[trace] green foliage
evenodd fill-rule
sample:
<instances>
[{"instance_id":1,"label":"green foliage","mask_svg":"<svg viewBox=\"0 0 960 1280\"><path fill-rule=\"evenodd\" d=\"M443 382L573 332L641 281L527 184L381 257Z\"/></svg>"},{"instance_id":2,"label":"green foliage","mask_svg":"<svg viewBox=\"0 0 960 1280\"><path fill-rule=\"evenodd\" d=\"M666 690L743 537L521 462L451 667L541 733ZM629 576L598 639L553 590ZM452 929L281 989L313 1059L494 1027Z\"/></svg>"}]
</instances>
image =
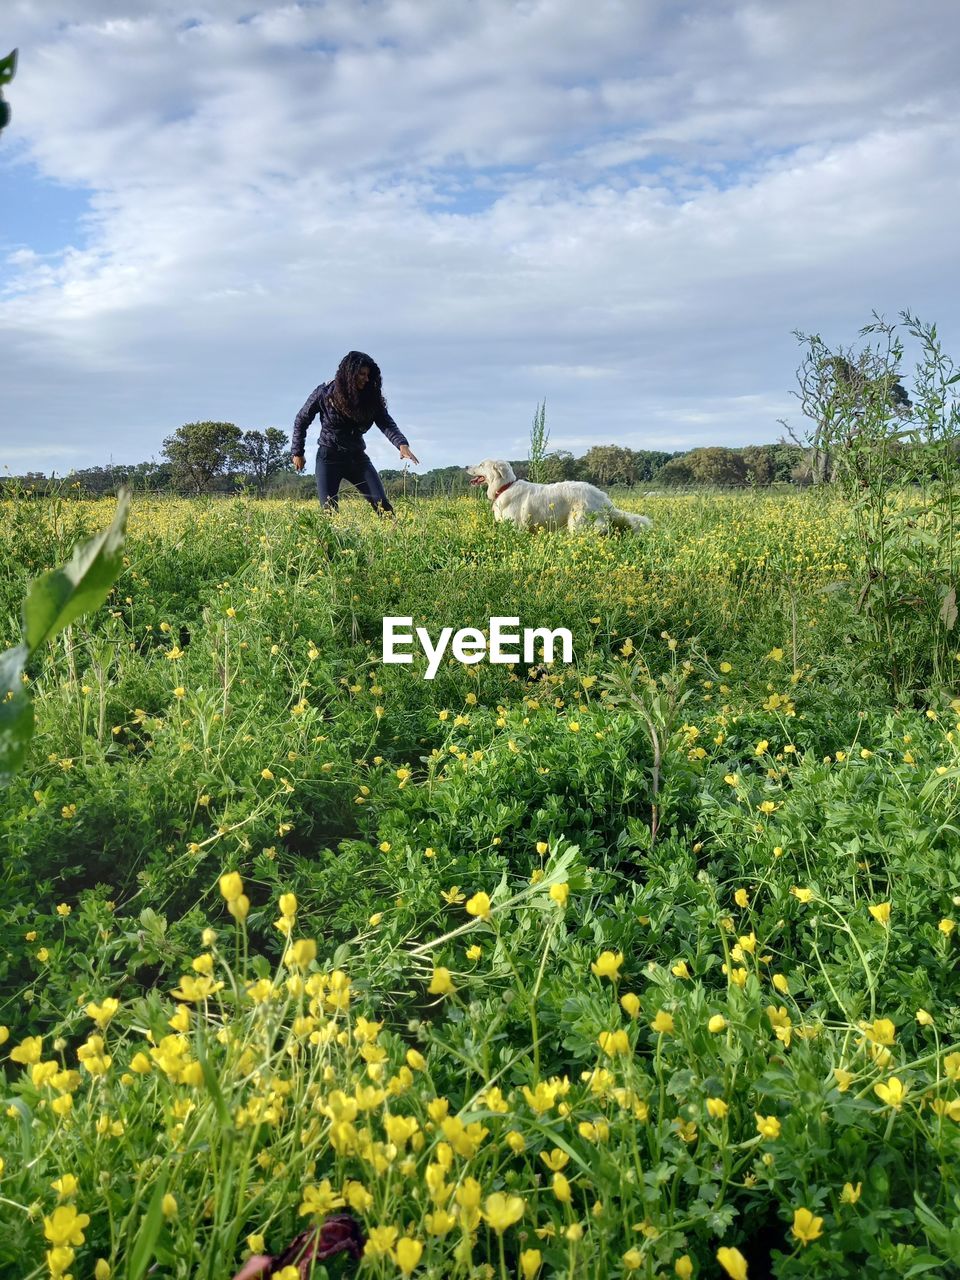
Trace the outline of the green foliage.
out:
<instances>
[{"instance_id":1,"label":"green foliage","mask_svg":"<svg viewBox=\"0 0 960 1280\"><path fill-rule=\"evenodd\" d=\"M250 430L243 433L235 452L234 460L244 467L244 476L249 478L258 498L264 498L271 478L290 465L290 453L286 433L276 428L268 428L265 432Z\"/></svg>"},{"instance_id":2,"label":"green foliage","mask_svg":"<svg viewBox=\"0 0 960 1280\"><path fill-rule=\"evenodd\" d=\"M546 401L539 404L532 423L530 439L529 460L529 479L536 483L544 483L544 461L547 455L547 448L549 441L549 431L546 425Z\"/></svg>"},{"instance_id":3,"label":"green foliage","mask_svg":"<svg viewBox=\"0 0 960 1280\"><path fill-rule=\"evenodd\" d=\"M804 410L816 423L812 446L821 477L833 478L850 504L856 540L861 550L858 575L849 584L855 596L855 624L858 635L884 662L894 697L908 696L926 678L938 684L952 680L958 574L957 540L960 529L960 491L956 479L956 460L960 443L960 402L953 390L960 378L938 341L936 329L903 312L902 325L920 346L913 402L899 381L904 349L899 327L877 318L860 332L878 341L858 354L830 351L819 335L797 337L808 347L800 373Z\"/></svg>"},{"instance_id":4,"label":"green foliage","mask_svg":"<svg viewBox=\"0 0 960 1280\"><path fill-rule=\"evenodd\" d=\"M242 445L242 432L232 423L206 421L185 424L164 441L163 452L173 465L172 480L176 489L199 496L208 492L214 479L228 472Z\"/></svg>"},{"instance_id":5,"label":"green foliage","mask_svg":"<svg viewBox=\"0 0 960 1280\"><path fill-rule=\"evenodd\" d=\"M632 450L621 446L611 445L599 445L591 447L581 461L581 477L602 487L618 484L628 486L638 483L643 476L641 467L638 463L639 456Z\"/></svg>"},{"instance_id":6,"label":"green foliage","mask_svg":"<svg viewBox=\"0 0 960 1280\"><path fill-rule=\"evenodd\" d=\"M18 50L14 49L10 54L0 60L0 131L9 124L11 117L11 111L9 106L4 100L2 94L2 87L13 79L16 71Z\"/></svg>"},{"instance_id":7,"label":"green foliage","mask_svg":"<svg viewBox=\"0 0 960 1280\"><path fill-rule=\"evenodd\" d=\"M877 1277L954 1273L960 1143L960 990L956 969L960 775L954 685L896 704L879 654L860 640L850 593L832 588L862 570L851 502L832 489L807 494L684 494L636 501L655 522L645 538L543 535L495 526L471 497L400 508L396 524L267 501L139 502L133 512L122 573L103 606L62 631L33 690L37 751L7 789L0 824L2 1061L0 1273L43 1269L62 1176L79 1180L61 1202L88 1216L71 1270L87 1276L102 1257L114 1272L230 1280L261 1234L274 1257L323 1213L324 1181L367 1232L390 1226L424 1247L417 1273L466 1280L488 1267L517 1276L523 1249L541 1250L541 1275L666 1277L688 1255L698 1276L715 1273L718 1246L740 1248L754 1276ZM575 663L557 668L443 664L435 677L379 661L381 617L485 627L494 613L573 631ZM9 557L0 568L0 617L97 513L96 503L19 501L2 508ZM496 1192L521 1199L521 1218L498 1235L487 1202ZM399 1274L389 1251L362 1264L371 1277ZM807 1244L794 1231L799 1209L823 1220ZM554 1194L554 1167L563 1163L571 1200ZM433 1232L441 1205L454 1216L450 1232Z\"/></svg>"},{"instance_id":8,"label":"green foliage","mask_svg":"<svg viewBox=\"0 0 960 1280\"><path fill-rule=\"evenodd\" d=\"M694 483L719 486L743 484L748 474L744 459L738 451L720 447L711 446L693 450L684 456L683 461Z\"/></svg>"},{"instance_id":9,"label":"green foliage","mask_svg":"<svg viewBox=\"0 0 960 1280\"><path fill-rule=\"evenodd\" d=\"M33 708L25 686L27 665L46 642L56 636L78 618L101 605L122 568L122 550L131 494L124 492L120 497L114 520L106 530L76 547L69 562L62 567L43 574L31 584L23 604L22 642L0 656L0 786L7 784L22 765L34 727Z\"/></svg>"}]
</instances>

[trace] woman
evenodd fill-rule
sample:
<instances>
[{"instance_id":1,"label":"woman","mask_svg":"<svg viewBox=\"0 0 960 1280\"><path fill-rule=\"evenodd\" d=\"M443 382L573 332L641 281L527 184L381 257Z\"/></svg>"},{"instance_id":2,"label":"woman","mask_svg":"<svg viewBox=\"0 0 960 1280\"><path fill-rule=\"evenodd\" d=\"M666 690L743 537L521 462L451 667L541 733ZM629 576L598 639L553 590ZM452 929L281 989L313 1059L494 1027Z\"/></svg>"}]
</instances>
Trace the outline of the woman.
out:
<instances>
[{"instance_id":1,"label":"woman","mask_svg":"<svg viewBox=\"0 0 960 1280\"><path fill-rule=\"evenodd\" d=\"M344 479L350 480L379 513L392 513L393 509L386 496L381 479L365 450L363 436L374 423L399 450L401 458L418 463L406 439L389 413L382 391L381 372L376 363L363 352L351 351L341 360L333 381L317 386L295 418L292 443L292 458L295 469L300 473L305 467L304 445L308 425L319 415L321 424L316 461L316 483L320 502L331 509L337 509L339 488Z\"/></svg>"}]
</instances>

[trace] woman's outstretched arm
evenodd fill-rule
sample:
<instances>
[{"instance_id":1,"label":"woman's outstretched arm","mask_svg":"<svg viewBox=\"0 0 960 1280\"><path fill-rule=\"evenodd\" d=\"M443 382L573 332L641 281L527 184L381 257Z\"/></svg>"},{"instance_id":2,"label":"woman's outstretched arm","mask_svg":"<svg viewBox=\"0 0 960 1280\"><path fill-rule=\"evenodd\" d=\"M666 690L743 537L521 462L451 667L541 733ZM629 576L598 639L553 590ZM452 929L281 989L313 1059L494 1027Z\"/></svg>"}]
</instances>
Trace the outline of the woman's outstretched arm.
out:
<instances>
[{"instance_id":1,"label":"woman's outstretched arm","mask_svg":"<svg viewBox=\"0 0 960 1280\"><path fill-rule=\"evenodd\" d=\"M319 412L324 384L320 384L311 394L296 416L293 430L291 453L294 458L304 456L305 439L307 429Z\"/></svg>"},{"instance_id":2,"label":"woman's outstretched arm","mask_svg":"<svg viewBox=\"0 0 960 1280\"><path fill-rule=\"evenodd\" d=\"M389 441L397 447L402 458L408 459L416 464L419 461L410 449L409 443L386 408L378 412L373 420Z\"/></svg>"}]
</instances>

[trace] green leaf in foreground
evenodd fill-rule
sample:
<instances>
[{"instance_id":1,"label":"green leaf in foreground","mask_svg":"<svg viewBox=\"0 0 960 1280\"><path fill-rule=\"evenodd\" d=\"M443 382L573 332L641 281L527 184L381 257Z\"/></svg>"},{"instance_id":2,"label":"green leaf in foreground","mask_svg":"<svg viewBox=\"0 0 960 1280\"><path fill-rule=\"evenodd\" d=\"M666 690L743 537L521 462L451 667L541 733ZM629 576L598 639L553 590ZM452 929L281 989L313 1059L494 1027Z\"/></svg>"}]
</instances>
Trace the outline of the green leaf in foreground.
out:
<instances>
[{"instance_id":1,"label":"green leaf in foreground","mask_svg":"<svg viewBox=\"0 0 960 1280\"><path fill-rule=\"evenodd\" d=\"M6 785L23 764L34 729L34 717L31 699L23 680L24 668L41 644L54 636L81 614L94 610L102 604L123 566L122 551L131 496L130 490L122 489L114 518L106 530L77 545L66 566L45 573L30 585L23 608L23 643L0 654L0 787Z\"/></svg>"},{"instance_id":2,"label":"green leaf in foreground","mask_svg":"<svg viewBox=\"0 0 960 1280\"><path fill-rule=\"evenodd\" d=\"M6 785L23 764L29 742L32 736L34 721L32 704L22 677L28 651L23 644L0 654L0 786Z\"/></svg>"},{"instance_id":3,"label":"green leaf in foreground","mask_svg":"<svg viewBox=\"0 0 960 1280\"><path fill-rule=\"evenodd\" d=\"M163 1202L168 1182L169 1170L162 1170L157 1180L144 1218L136 1235L135 1243L130 1254L126 1272L126 1280L141 1280L153 1258L156 1243L163 1225Z\"/></svg>"},{"instance_id":4,"label":"green leaf in foreground","mask_svg":"<svg viewBox=\"0 0 960 1280\"><path fill-rule=\"evenodd\" d=\"M18 50L14 49L10 54L0 60L0 85L8 83L13 79L16 71Z\"/></svg>"},{"instance_id":5,"label":"green leaf in foreground","mask_svg":"<svg viewBox=\"0 0 960 1280\"><path fill-rule=\"evenodd\" d=\"M31 654L47 639L51 638L82 614L98 608L103 602L122 568L122 551L131 495L129 490L122 490L119 496L117 510L111 525L104 531L77 545L69 562L62 567L43 574L31 584L23 607L24 639Z\"/></svg>"}]
</instances>

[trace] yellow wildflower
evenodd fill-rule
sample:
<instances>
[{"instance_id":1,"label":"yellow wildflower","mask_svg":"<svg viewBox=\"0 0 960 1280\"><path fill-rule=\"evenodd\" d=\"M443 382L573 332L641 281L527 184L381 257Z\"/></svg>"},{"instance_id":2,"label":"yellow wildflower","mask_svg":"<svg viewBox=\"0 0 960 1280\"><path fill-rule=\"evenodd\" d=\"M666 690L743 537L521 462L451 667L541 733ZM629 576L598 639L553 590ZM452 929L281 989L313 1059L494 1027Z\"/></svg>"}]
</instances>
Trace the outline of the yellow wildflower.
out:
<instances>
[{"instance_id":1,"label":"yellow wildflower","mask_svg":"<svg viewBox=\"0 0 960 1280\"><path fill-rule=\"evenodd\" d=\"M345 1202L343 1197L334 1191L329 1179L324 1179L320 1184L307 1186L303 1194L303 1200L298 1211L300 1215L315 1215L319 1217L325 1216L335 1209L343 1206Z\"/></svg>"},{"instance_id":2,"label":"yellow wildflower","mask_svg":"<svg viewBox=\"0 0 960 1280\"><path fill-rule=\"evenodd\" d=\"M11 1050L9 1056L11 1061L26 1065L31 1065L39 1062L42 1054L42 1037L27 1037Z\"/></svg>"},{"instance_id":3,"label":"yellow wildflower","mask_svg":"<svg viewBox=\"0 0 960 1280\"><path fill-rule=\"evenodd\" d=\"M250 900L244 892L239 897L235 897L228 902L227 909L232 916L242 924L250 913Z\"/></svg>"},{"instance_id":4,"label":"yellow wildflower","mask_svg":"<svg viewBox=\"0 0 960 1280\"><path fill-rule=\"evenodd\" d=\"M219 884L220 891L224 899L229 903L238 899L243 893L243 880L237 872L230 872L220 877Z\"/></svg>"},{"instance_id":5,"label":"yellow wildflower","mask_svg":"<svg viewBox=\"0 0 960 1280\"><path fill-rule=\"evenodd\" d=\"M542 1254L539 1249L529 1248L521 1252L519 1259L523 1280L534 1280L542 1265Z\"/></svg>"},{"instance_id":6,"label":"yellow wildflower","mask_svg":"<svg viewBox=\"0 0 960 1280\"><path fill-rule=\"evenodd\" d=\"M716 1259L729 1277L733 1280L748 1280L746 1260L738 1248L724 1246L717 1250Z\"/></svg>"},{"instance_id":7,"label":"yellow wildflower","mask_svg":"<svg viewBox=\"0 0 960 1280\"><path fill-rule=\"evenodd\" d=\"M444 1208L437 1208L431 1213L424 1214L424 1224L429 1234L440 1237L447 1235L456 1224L456 1217Z\"/></svg>"},{"instance_id":8,"label":"yellow wildflower","mask_svg":"<svg viewBox=\"0 0 960 1280\"><path fill-rule=\"evenodd\" d=\"M619 971L623 963L624 958L622 952L603 951L596 961L591 963L591 969L595 976L608 979L614 983L619 979Z\"/></svg>"},{"instance_id":9,"label":"yellow wildflower","mask_svg":"<svg viewBox=\"0 0 960 1280\"><path fill-rule=\"evenodd\" d=\"M482 920L489 920L491 913L491 903L489 897L484 891L478 892L466 902L465 907L467 913Z\"/></svg>"},{"instance_id":10,"label":"yellow wildflower","mask_svg":"<svg viewBox=\"0 0 960 1280\"><path fill-rule=\"evenodd\" d=\"M620 1001L622 1007L629 1017L636 1019L639 1014L641 1006L639 998L635 993L626 993Z\"/></svg>"},{"instance_id":11,"label":"yellow wildflower","mask_svg":"<svg viewBox=\"0 0 960 1280\"><path fill-rule=\"evenodd\" d=\"M869 1042L882 1046L892 1046L895 1042L896 1027L894 1023L889 1018L880 1018L869 1024L862 1020L858 1025Z\"/></svg>"},{"instance_id":12,"label":"yellow wildflower","mask_svg":"<svg viewBox=\"0 0 960 1280\"><path fill-rule=\"evenodd\" d=\"M556 1199L562 1203L570 1204L572 1197L570 1183L564 1174L558 1171L554 1173L552 1184L552 1189Z\"/></svg>"},{"instance_id":13,"label":"yellow wildflower","mask_svg":"<svg viewBox=\"0 0 960 1280\"><path fill-rule=\"evenodd\" d=\"M316 959L317 951L317 943L311 939L299 939L292 944L284 957L284 962L289 968L305 969Z\"/></svg>"},{"instance_id":14,"label":"yellow wildflower","mask_svg":"<svg viewBox=\"0 0 960 1280\"><path fill-rule=\"evenodd\" d=\"M888 1081L879 1083L874 1086L874 1092L884 1103L895 1110L899 1110L909 1090L909 1086L904 1085L897 1077L890 1077Z\"/></svg>"},{"instance_id":15,"label":"yellow wildflower","mask_svg":"<svg viewBox=\"0 0 960 1280\"><path fill-rule=\"evenodd\" d=\"M373 1258L391 1254L399 1233L396 1227L390 1226L378 1226L369 1228L367 1240L364 1247L364 1257Z\"/></svg>"},{"instance_id":16,"label":"yellow wildflower","mask_svg":"<svg viewBox=\"0 0 960 1280\"><path fill-rule=\"evenodd\" d=\"M90 1215L83 1213L79 1213L74 1205L61 1205L54 1209L52 1214L44 1219L44 1236L54 1247L63 1246L82 1245L85 1241L83 1231L90 1222Z\"/></svg>"},{"instance_id":17,"label":"yellow wildflower","mask_svg":"<svg viewBox=\"0 0 960 1280\"><path fill-rule=\"evenodd\" d=\"M781 1121L775 1116L762 1116L756 1113L755 1114L756 1127L759 1134L765 1139L772 1140L779 1138L781 1131Z\"/></svg>"},{"instance_id":18,"label":"yellow wildflower","mask_svg":"<svg viewBox=\"0 0 960 1280\"><path fill-rule=\"evenodd\" d=\"M822 1236L823 1218L816 1216L809 1210L805 1208L797 1208L795 1212L791 1232L797 1240L806 1245L816 1240Z\"/></svg>"},{"instance_id":19,"label":"yellow wildflower","mask_svg":"<svg viewBox=\"0 0 960 1280\"><path fill-rule=\"evenodd\" d=\"M521 1197L514 1195L508 1195L501 1192L496 1192L487 1197L482 1214L483 1218L498 1235L503 1233L508 1227L513 1225L523 1217L525 1202Z\"/></svg>"},{"instance_id":20,"label":"yellow wildflower","mask_svg":"<svg viewBox=\"0 0 960 1280\"><path fill-rule=\"evenodd\" d=\"M598 1037L598 1043L602 1051L609 1056L629 1053L630 1049L629 1041L625 1030L618 1030L601 1032Z\"/></svg>"},{"instance_id":21,"label":"yellow wildflower","mask_svg":"<svg viewBox=\"0 0 960 1280\"><path fill-rule=\"evenodd\" d=\"M569 884L566 882L551 885L549 891L549 897L562 908L566 906L569 894Z\"/></svg>"},{"instance_id":22,"label":"yellow wildflower","mask_svg":"<svg viewBox=\"0 0 960 1280\"><path fill-rule=\"evenodd\" d=\"M429 994L444 996L453 994L456 990L451 978L449 969L440 966L435 968L429 985L427 989Z\"/></svg>"}]
</instances>

